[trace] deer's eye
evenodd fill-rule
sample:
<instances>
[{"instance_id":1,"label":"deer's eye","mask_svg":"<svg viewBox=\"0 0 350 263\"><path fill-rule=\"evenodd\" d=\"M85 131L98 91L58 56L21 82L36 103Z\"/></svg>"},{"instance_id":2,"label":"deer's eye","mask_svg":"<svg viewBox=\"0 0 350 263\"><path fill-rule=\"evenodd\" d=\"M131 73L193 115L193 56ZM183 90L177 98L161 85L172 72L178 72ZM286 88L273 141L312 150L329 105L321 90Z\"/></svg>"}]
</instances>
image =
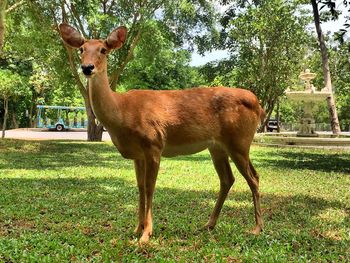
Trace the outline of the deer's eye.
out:
<instances>
[{"instance_id":1,"label":"deer's eye","mask_svg":"<svg viewBox=\"0 0 350 263\"><path fill-rule=\"evenodd\" d=\"M101 48L101 51L99 51L103 54L106 54L107 53L107 49L105 48Z\"/></svg>"},{"instance_id":2,"label":"deer's eye","mask_svg":"<svg viewBox=\"0 0 350 263\"><path fill-rule=\"evenodd\" d=\"M79 49L79 50L81 54L85 51L84 50L81 46Z\"/></svg>"}]
</instances>

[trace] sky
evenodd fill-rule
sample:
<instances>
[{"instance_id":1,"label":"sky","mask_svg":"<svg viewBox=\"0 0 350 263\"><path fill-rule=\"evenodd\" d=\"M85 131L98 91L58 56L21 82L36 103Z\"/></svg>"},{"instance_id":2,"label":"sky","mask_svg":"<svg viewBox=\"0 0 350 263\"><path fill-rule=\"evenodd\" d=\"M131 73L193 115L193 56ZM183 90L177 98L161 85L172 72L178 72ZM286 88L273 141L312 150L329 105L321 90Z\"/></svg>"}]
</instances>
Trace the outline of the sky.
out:
<instances>
[{"instance_id":1,"label":"sky","mask_svg":"<svg viewBox=\"0 0 350 263\"><path fill-rule=\"evenodd\" d=\"M212 52L206 52L204 56L202 56L195 52L192 53L192 56L190 64L192 66L200 66L212 61L219 60L229 57L228 51L224 50L216 50ZM342 14L337 21L330 21L322 24L321 27L323 32L325 33L329 31L333 34L335 32L342 28L345 22L345 19L344 14ZM342 3L340 3L336 8L345 12L342 13L347 13L346 12L345 8ZM314 31L316 35L314 24L311 24L307 27L311 30L315 30ZM310 11L312 10L310 4Z\"/></svg>"}]
</instances>

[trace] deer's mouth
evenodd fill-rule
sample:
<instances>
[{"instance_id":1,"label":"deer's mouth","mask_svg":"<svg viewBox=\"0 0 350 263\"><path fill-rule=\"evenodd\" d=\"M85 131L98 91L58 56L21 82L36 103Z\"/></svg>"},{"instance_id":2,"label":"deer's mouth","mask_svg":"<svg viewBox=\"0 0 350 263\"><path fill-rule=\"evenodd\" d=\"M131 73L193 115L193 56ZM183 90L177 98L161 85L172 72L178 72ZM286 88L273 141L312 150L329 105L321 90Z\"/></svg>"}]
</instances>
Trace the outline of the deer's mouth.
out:
<instances>
[{"instance_id":1,"label":"deer's mouth","mask_svg":"<svg viewBox=\"0 0 350 263\"><path fill-rule=\"evenodd\" d=\"M85 64L81 66L82 71L83 73L86 77L90 77L93 73L94 75L94 68L95 68L93 64L89 64L85 65Z\"/></svg>"},{"instance_id":2,"label":"deer's mouth","mask_svg":"<svg viewBox=\"0 0 350 263\"><path fill-rule=\"evenodd\" d=\"M83 73L86 78L91 78L94 73L92 72L90 73Z\"/></svg>"}]
</instances>

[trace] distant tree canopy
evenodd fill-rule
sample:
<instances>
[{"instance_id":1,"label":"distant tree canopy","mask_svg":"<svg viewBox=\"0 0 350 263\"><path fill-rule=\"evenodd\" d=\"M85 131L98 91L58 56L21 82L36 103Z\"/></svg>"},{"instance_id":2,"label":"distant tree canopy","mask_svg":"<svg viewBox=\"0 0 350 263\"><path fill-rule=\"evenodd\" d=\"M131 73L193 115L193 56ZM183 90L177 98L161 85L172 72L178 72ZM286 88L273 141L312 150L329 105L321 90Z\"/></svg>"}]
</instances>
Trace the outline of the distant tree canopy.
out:
<instances>
[{"instance_id":1,"label":"distant tree canopy","mask_svg":"<svg viewBox=\"0 0 350 263\"><path fill-rule=\"evenodd\" d=\"M283 91L288 87L298 85L298 76L301 70L310 67L312 71L319 73L315 84L321 88L322 77L316 40L305 27L313 21L310 12L302 9L304 4L310 5L310 0L235 0L207 1L198 0L164 1L152 0L130 1L96 0L92 1L40 0L23 1L19 0L2 1L3 6L0 21L4 24L3 54L0 60L0 70L8 70L13 74L18 74L27 91L19 100L8 100L9 111L8 126L29 125L25 113L28 109L31 126L35 117L37 104L54 104L89 107L86 89L86 81L79 71L79 53L64 46L57 32L57 25L64 21L75 27L87 38L105 38L112 29L120 25L127 25L129 36L123 48L110 54L108 72L112 89L123 91L131 89L180 89L204 85L213 86L221 85L247 88L257 94L268 114L272 114L278 100L283 98ZM338 104L339 118L344 128L350 126L349 113L349 42L334 41L330 36L326 36L327 45L330 51L330 63L335 94ZM210 50L223 49L230 53L226 60L214 61L196 68L190 66L191 53L195 48L200 54ZM341 1L326 0L321 2L321 19L336 19L332 11ZM103 127L97 127L93 114L89 114L90 125L101 132ZM4 102L0 100L0 119L3 120ZM219 4L226 11L222 14L217 13ZM292 107L284 111L291 115ZM98 132L90 138L98 138Z\"/></svg>"},{"instance_id":2,"label":"distant tree canopy","mask_svg":"<svg viewBox=\"0 0 350 263\"><path fill-rule=\"evenodd\" d=\"M215 12L211 1L188 0L176 1L151 1L147 0L135 1L92 1L88 3L79 1L51 0L36 0L27 2L18 9L12 12L8 22L9 26L7 33L9 41L5 46L5 51L14 53L20 57L30 57L35 58L36 65L35 70L36 77L32 77L34 87L40 85L40 75L45 75L46 88L47 93L58 95L67 93L76 94L72 87L78 87L88 112L89 122L89 140L101 140L102 127L96 127L96 123L90 106L86 89L86 81L79 73L79 57L70 47L64 47L56 31L59 23L66 22L78 29L85 38L105 38L116 26L125 25L128 29L128 37L123 47L109 56L109 76L111 87L114 91L122 78L123 84L128 89L135 85L139 88L150 88L169 89L187 86L198 82L190 80L191 76L197 77L188 66L189 52L183 51L182 45L190 49L204 32L211 30L215 23ZM136 79L133 70L141 73ZM129 75L129 79L122 75ZM133 66L128 64L133 61ZM163 79L161 75L168 78ZM62 89L58 93L57 89ZM142 68L143 72L138 71Z\"/></svg>"},{"instance_id":3,"label":"distant tree canopy","mask_svg":"<svg viewBox=\"0 0 350 263\"><path fill-rule=\"evenodd\" d=\"M194 68L189 65L191 58L191 53L187 50L176 48L176 45L162 34L160 26L157 21L149 21L150 24L134 53L134 60L130 61L128 66L124 72L120 82L121 86L127 89L182 89L199 85L203 85L205 82Z\"/></svg>"},{"instance_id":4,"label":"distant tree canopy","mask_svg":"<svg viewBox=\"0 0 350 263\"><path fill-rule=\"evenodd\" d=\"M230 67L224 67L225 76L219 73L219 77L214 80L214 84L221 83L225 85L243 87L251 90L258 96L267 112L267 118L270 116L278 99L297 77L302 67L302 60L306 52L306 44L308 37L305 28L310 19L305 15L297 3L280 0L270 0L268 1L224 1L231 4L221 19L222 30L221 35L216 45L230 51L232 63L218 64L221 66L225 65Z\"/></svg>"},{"instance_id":5,"label":"distant tree canopy","mask_svg":"<svg viewBox=\"0 0 350 263\"><path fill-rule=\"evenodd\" d=\"M15 103L22 99L30 97L30 90L26 84L25 80L22 76L15 72L10 70L4 70L0 69L0 97L2 101L4 112L2 118L2 137L4 137L7 124L8 114L10 101L12 103L10 106L15 107Z\"/></svg>"}]
</instances>

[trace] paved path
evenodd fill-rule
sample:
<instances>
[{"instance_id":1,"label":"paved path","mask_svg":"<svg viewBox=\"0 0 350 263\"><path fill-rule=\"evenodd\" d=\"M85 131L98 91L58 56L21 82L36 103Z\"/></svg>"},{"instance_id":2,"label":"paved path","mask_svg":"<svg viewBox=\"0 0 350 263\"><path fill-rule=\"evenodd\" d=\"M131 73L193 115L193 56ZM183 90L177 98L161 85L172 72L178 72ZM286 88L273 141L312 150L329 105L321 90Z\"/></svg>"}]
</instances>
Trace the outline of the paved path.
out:
<instances>
[{"instance_id":1,"label":"paved path","mask_svg":"<svg viewBox=\"0 0 350 263\"><path fill-rule=\"evenodd\" d=\"M86 130L75 130L58 132L56 131L51 131L40 129L15 129L11 130L7 130L5 134L5 138L35 140L87 140L87 134ZM109 141L111 140L109 135L108 132L104 132L102 140L105 141Z\"/></svg>"},{"instance_id":2,"label":"paved path","mask_svg":"<svg viewBox=\"0 0 350 263\"><path fill-rule=\"evenodd\" d=\"M69 131L64 131L60 132L54 131L49 131L46 129L33 129L24 128L20 129L7 130L6 133L5 138L19 139L26 140L78 140L87 141L87 134L86 130L80 129L73 129ZM347 142L347 145L338 145L334 146L330 145L320 145L316 144L311 146L309 145L287 145L280 143L275 144L271 144L270 146L279 147L294 147L317 148L330 148L341 149L341 148L345 149L350 150L349 141L350 139L350 133L343 133L348 135L349 137L348 139L342 139ZM105 130L102 140L105 141L111 141L109 134ZM254 144L260 144L257 140ZM261 145L268 145L266 142ZM319 138L321 140L325 138Z\"/></svg>"}]
</instances>

